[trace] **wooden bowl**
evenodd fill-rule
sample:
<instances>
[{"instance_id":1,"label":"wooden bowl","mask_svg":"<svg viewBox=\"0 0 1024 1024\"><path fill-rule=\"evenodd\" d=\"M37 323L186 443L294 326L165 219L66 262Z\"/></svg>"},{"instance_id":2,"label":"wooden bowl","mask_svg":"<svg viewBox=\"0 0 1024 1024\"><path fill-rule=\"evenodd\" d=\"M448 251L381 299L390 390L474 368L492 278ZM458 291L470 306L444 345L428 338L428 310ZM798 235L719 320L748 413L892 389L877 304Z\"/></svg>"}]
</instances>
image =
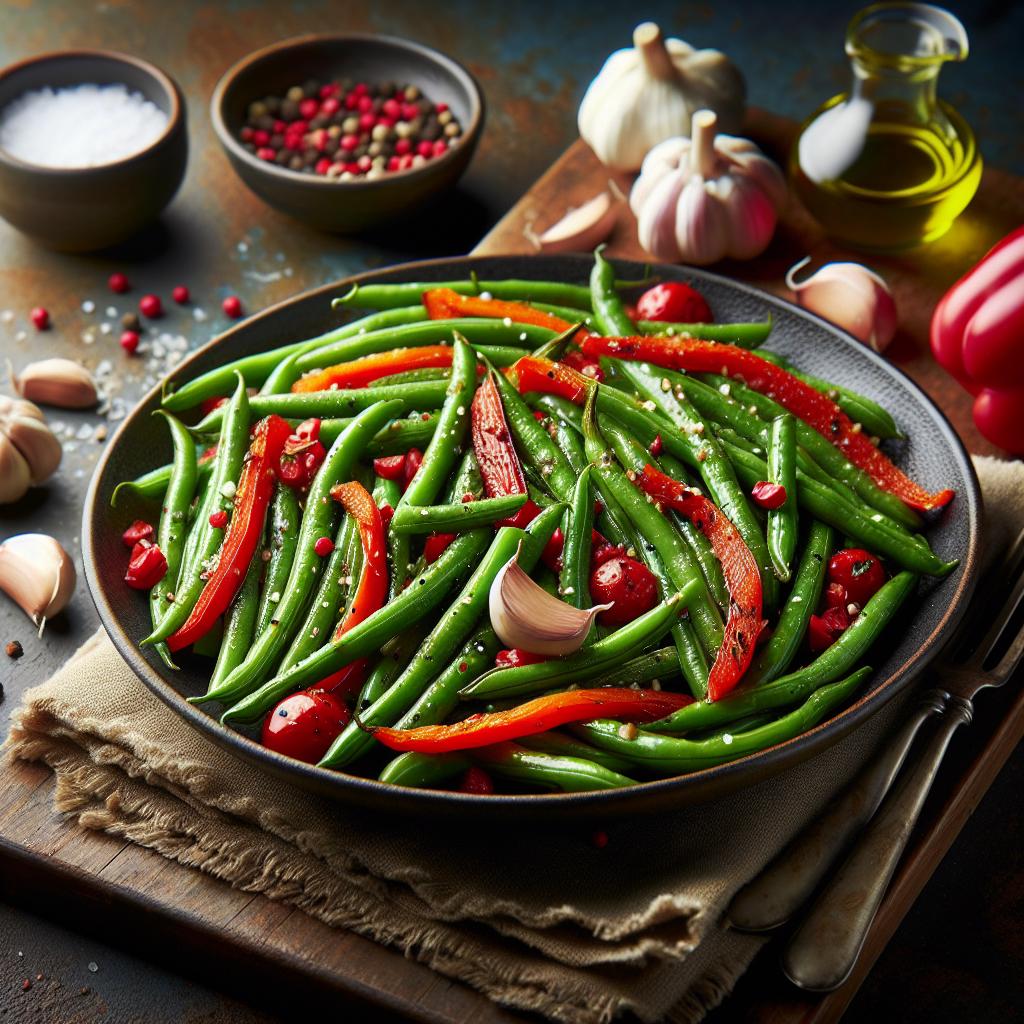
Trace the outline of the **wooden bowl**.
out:
<instances>
[{"instance_id":1,"label":"wooden bowl","mask_svg":"<svg viewBox=\"0 0 1024 1024\"><path fill-rule=\"evenodd\" d=\"M471 74L460 63L426 46L397 38L367 34L334 35L309 35L290 39L250 54L231 68L217 84L210 104L213 126L233 168L249 188L274 208L322 230L350 234L394 219L453 185L466 169L476 147L484 121L484 95ZM283 95L289 87L311 78L325 80L342 76L365 81L398 81L416 84L432 102L446 102L463 129L459 142L441 157L430 159L422 167L394 173L372 180L362 178L346 181L295 171L257 158L244 147L239 136L249 103L269 95Z\"/></svg>"},{"instance_id":2,"label":"wooden bowl","mask_svg":"<svg viewBox=\"0 0 1024 1024\"><path fill-rule=\"evenodd\" d=\"M172 78L152 64L129 55L99 50L74 50L45 54L11 65L0 72L0 109L30 90L90 84L122 84L144 96L169 116L167 127L156 141L133 155L103 165L80 168L58 168L26 163L0 147L0 215L16 228L51 248L69 251L98 250L124 240L155 220L177 191L185 174L188 152L185 104L180 90Z\"/></svg>"}]
</instances>

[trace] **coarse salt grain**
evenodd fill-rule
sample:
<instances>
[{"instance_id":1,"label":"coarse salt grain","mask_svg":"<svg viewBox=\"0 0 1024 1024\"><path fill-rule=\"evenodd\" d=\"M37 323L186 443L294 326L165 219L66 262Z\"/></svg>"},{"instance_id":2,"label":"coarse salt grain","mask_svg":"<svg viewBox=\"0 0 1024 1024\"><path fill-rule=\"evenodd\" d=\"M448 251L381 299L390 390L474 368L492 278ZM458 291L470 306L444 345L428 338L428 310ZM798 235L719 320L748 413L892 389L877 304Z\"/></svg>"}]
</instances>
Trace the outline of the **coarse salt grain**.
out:
<instances>
[{"instance_id":1,"label":"coarse salt grain","mask_svg":"<svg viewBox=\"0 0 1024 1024\"><path fill-rule=\"evenodd\" d=\"M131 92L123 85L83 85L55 90L48 88L27 92L6 106L0 116L0 146L19 159L40 166L73 168L97 166L118 161L141 151L157 140L167 127L168 116L138 92Z\"/></svg>"}]
</instances>

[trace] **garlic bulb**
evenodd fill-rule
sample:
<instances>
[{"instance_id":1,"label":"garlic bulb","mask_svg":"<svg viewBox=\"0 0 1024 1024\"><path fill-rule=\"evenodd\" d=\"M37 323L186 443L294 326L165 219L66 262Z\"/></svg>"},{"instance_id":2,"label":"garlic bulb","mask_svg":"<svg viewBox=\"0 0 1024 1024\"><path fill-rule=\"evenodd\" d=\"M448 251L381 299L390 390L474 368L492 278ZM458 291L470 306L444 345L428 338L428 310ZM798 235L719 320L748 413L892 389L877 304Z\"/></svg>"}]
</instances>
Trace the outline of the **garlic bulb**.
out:
<instances>
[{"instance_id":1,"label":"garlic bulb","mask_svg":"<svg viewBox=\"0 0 1024 1024\"><path fill-rule=\"evenodd\" d=\"M676 38L663 39L658 26L647 21L634 29L634 47L614 52L585 92L578 114L578 131L604 165L617 170L630 172L638 170L647 152L658 143L687 132L694 112L705 107L717 113L725 130L736 131L741 127L745 106L745 85L742 75L728 57L716 50L698 50Z\"/></svg>"},{"instance_id":2,"label":"garlic bulb","mask_svg":"<svg viewBox=\"0 0 1024 1024\"><path fill-rule=\"evenodd\" d=\"M61 461L62 453L61 443L49 429L40 410L31 402L0 396L0 504L18 500L33 485L41 484L53 474Z\"/></svg>"},{"instance_id":3,"label":"garlic bulb","mask_svg":"<svg viewBox=\"0 0 1024 1024\"><path fill-rule=\"evenodd\" d=\"M12 377L14 387L18 394L29 401L70 409L90 408L97 403L97 390L91 374L80 364L67 359L52 358L29 364L17 375Z\"/></svg>"},{"instance_id":4,"label":"garlic bulb","mask_svg":"<svg viewBox=\"0 0 1024 1024\"><path fill-rule=\"evenodd\" d=\"M705 109L693 115L692 138L672 138L654 147L644 160L641 172L630 194L630 205L638 220L640 245L658 259L703 265L725 258L748 259L760 254L771 240L779 214L787 199L787 188L781 170L750 140L724 135L716 137L717 119L714 113Z\"/></svg>"},{"instance_id":5,"label":"garlic bulb","mask_svg":"<svg viewBox=\"0 0 1024 1024\"><path fill-rule=\"evenodd\" d=\"M545 252L579 252L590 251L608 238L615 226L617 211L615 202L609 191L604 191L580 206L566 213L563 217L540 234L537 239L538 248Z\"/></svg>"},{"instance_id":6,"label":"garlic bulb","mask_svg":"<svg viewBox=\"0 0 1024 1024\"><path fill-rule=\"evenodd\" d=\"M22 534L10 538L0 545L0 588L20 606L38 627L41 635L46 622L66 607L75 589L76 574L73 562L62 547L54 538L41 534Z\"/></svg>"},{"instance_id":7,"label":"garlic bulb","mask_svg":"<svg viewBox=\"0 0 1024 1024\"><path fill-rule=\"evenodd\" d=\"M498 637L510 648L517 648L534 654L557 656L573 653L580 649L598 613L609 608L611 604L602 604L582 611L550 594L531 579L518 564L519 550L516 555L505 564L494 579L489 592L489 610L491 625Z\"/></svg>"},{"instance_id":8,"label":"garlic bulb","mask_svg":"<svg viewBox=\"0 0 1024 1024\"><path fill-rule=\"evenodd\" d=\"M796 281L796 274L810 262L809 256L791 267L786 277L786 283L799 305L844 329L877 352L885 351L897 329L897 310L888 286L878 274L859 264L846 262L829 263L801 282Z\"/></svg>"}]
</instances>

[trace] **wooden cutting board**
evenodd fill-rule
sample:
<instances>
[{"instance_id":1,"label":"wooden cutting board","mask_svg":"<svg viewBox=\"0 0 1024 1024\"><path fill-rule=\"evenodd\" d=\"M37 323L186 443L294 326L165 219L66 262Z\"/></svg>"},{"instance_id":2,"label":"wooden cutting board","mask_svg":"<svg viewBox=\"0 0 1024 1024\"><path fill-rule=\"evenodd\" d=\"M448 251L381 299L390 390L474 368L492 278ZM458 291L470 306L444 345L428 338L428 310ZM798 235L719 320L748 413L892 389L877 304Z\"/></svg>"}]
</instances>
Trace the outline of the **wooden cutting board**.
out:
<instances>
[{"instance_id":1,"label":"wooden cutting board","mask_svg":"<svg viewBox=\"0 0 1024 1024\"><path fill-rule=\"evenodd\" d=\"M80 827L52 811L53 780L47 769L20 763L6 769L0 793L0 898L52 914L89 932L155 955L217 986L263 994L280 982L300 983L308 1004L344 997L346 1007L372 1008L374 1020L474 1021L484 1024L525 1020L399 954L352 934L334 930L296 910L232 888L150 851ZM874 925L856 972L840 990L826 998L807 995L783 984L770 956L761 956L717 1017L781 1024L837 1021L891 935L1024 733L1024 699L1012 685L999 694L985 694L977 722L957 740L915 838ZM870 260L892 284L901 316L901 331L888 355L923 386L946 412L973 452L993 451L972 427L968 397L934 365L927 353L927 323L936 299L997 239L1024 220L1024 180L987 170L974 204L946 237L922 251ZM530 252L529 226L543 227L600 190L608 178L586 147L579 143L570 148L478 246L476 254ZM714 268L782 295L784 270L807 253L818 261L854 257L833 246L794 201L767 253L756 261ZM784 160L796 131L792 123L755 111L748 130L776 157ZM609 253L626 257L641 257L631 216L624 204Z\"/></svg>"}]
</instances>

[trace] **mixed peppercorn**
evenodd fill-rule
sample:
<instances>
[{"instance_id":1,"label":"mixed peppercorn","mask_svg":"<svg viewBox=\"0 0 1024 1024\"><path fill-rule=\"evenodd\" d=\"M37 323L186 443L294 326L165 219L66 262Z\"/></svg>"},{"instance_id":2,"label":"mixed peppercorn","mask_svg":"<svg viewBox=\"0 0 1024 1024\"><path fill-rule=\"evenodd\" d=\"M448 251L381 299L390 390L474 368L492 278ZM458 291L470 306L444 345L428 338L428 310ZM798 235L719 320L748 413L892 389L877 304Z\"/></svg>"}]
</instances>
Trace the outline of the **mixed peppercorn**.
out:
<instances>
[{"instance_id":1,"label":"mixed peppercorn","mask_svg":"<svg viewBox=\"0 0 1024 1024\"><path fill-rule=\"evenodd\" d=\"M260 159L299 172L346 180L362 177L374 179L390 173L413 169L444 155L461 137L463 128L445 103L429 100L416 85L385 82L376 84L340 79L324 83L313 80L289 88L284 96L268 96L249 104L246 121L238 134L243 147Z\"/></svg>"}]
</instances>

